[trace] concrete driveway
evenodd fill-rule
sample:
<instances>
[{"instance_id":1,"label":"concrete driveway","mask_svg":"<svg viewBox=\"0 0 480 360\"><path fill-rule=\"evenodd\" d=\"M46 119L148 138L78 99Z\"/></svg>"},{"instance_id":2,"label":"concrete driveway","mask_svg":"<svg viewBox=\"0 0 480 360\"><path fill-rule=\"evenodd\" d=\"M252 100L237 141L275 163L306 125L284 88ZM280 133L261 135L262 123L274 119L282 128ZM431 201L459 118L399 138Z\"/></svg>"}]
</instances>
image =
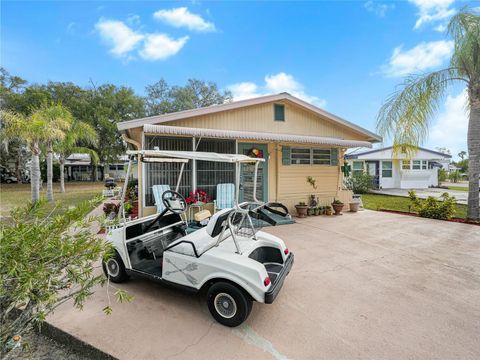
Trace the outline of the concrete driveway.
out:
<instances>
[{"instance_id":1,"label":"concrete driveway","mask_svg":"<svg viewBox=\"0 0 480 360\"><path fill-rule=\"evenodd\" d=\"M113 315L103 315L102 308L108 304L105 288L98 289L83 311L74 310L66 303L50 318L50 322L98 348L121 359L435 359L480 359L480 227L365 210L356 214L348 213L339 217L313 217L298 220L297 224L266 229L284 238L295 255L296 262L279 296L272 305L255 304L252 313L245 324L236 329L225 328L212 320L202 297L193 297L137 278L121 286L135 296L134 302L126 304L113 304Z\"/></svg>"}]
</instances>

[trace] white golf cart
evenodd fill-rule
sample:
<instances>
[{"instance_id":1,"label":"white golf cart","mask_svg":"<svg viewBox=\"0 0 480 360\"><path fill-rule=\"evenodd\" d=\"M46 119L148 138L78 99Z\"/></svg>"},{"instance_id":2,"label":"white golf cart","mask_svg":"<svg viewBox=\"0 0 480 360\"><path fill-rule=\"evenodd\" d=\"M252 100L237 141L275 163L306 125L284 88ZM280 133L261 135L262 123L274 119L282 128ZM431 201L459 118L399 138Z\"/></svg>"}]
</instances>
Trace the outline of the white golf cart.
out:
<instances>
[{"instance_id":1,"label":"white golf cart","mask_svg":"<svg viewBox=\"0 0 480 360\"><path fill-rule=\"evenodd\" d=\"M213 317L221 324L232 327L239 325L247 319L252 308L252 301L271 304L278 294L293 264L294 257L280 238L258 230L264 224L276 225L280 219L289 219L288 210L280 203L262 203L256 199L256 187L258 166L264 159L235 154L218 154L214 152L146 151L127 151L130 159L123 191L120 212L124 220L118 225L108 227L106 239L114 245L115 255L104 262L104 272L113 282L123 282L130 275L138 275L194 292L206 291L208 307ZM192 230L188 225L185 212L187 207L185 199L178 191L185 164L193 159L197 160L236 163L236 208L222 210L212 215L206 226ZM173 162L182 164L175 191L166 191L161 198L166 209L161 213L131 221L126 221L123 206L126 189L133 161L146 162ZM239 204L241 164L254 164L253 201Z\"/></svg>"}]
</instances>

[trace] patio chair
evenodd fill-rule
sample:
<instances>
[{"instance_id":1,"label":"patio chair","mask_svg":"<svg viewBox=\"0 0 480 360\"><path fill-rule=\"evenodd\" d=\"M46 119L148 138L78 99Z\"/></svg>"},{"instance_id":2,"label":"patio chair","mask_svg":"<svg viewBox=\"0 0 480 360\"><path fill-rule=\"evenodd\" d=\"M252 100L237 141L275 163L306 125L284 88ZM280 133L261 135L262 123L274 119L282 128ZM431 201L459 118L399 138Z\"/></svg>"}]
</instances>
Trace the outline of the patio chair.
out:
<instances>
[{"instance_id":1,"label":"patio chair","mask_svg":"<svg viewBox=\"0 0 480 360\"><path fill-rule=\"evenodd\" d=\"M152 186L152 190L154 197L155 201L155 205L157 208L157 213L160 213L165 210L165 207L163 203L162 198L163 193L170 190L170 186L168 185L154 185Z\"/></svg>"},{"instance_id":2,"label":"patio chair","mask_svg":"<svg viewBox=\"0 0 480 360\"><path fill-rule=\"evenodd\" d=\"M221 184L217 184L217 191L216 200L214 200L214 211L235 207L235 188L234 184L230 183L225 183Z\"/></svg>"}]
</instances>

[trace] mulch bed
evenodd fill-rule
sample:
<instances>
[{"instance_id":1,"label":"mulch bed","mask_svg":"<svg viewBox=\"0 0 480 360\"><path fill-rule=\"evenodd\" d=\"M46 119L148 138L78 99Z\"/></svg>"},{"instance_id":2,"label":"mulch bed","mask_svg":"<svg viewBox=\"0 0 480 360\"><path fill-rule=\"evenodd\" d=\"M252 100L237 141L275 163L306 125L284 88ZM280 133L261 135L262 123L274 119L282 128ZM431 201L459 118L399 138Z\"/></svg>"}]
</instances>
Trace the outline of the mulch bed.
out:
<instances>
[{"instance_id":1,"label":"mulch bed","mask_svg":"<svg viewBox=\"0 0 480 360\"><path fill-rule=\"evenodd\" d=\"M452 218L448 220L438 219L433 219L436 220L447 221L452 222L461 223L480 226L480 222L471 221L461 218ZM386 212L391 213L416 217L420 217L418 214L414 213L401 211L384 209L378 209L378 211Z\"/></svg>"}]
</instances>

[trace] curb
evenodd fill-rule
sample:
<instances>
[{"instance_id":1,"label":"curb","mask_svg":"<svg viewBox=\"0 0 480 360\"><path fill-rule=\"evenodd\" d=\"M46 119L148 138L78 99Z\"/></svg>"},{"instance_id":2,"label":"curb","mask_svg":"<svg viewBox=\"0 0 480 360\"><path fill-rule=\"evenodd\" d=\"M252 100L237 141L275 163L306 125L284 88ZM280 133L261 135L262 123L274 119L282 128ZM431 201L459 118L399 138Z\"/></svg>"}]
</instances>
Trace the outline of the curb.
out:
<instances>
[{"instance_id":1,"label":"curb","mask_svg":"<svg viewBox=\"0 0 480 360\"><path fill-rule=\"evenodd\" d=\"M53 325L47 322L43 322L41 326L40 333L41 334L52 339L60 344L65 345L84 356L90 359L101 360L118 360L117 358L97 348L92 345L87 343L73 335L68 333Z\"/></svg>"}]
</instances>

